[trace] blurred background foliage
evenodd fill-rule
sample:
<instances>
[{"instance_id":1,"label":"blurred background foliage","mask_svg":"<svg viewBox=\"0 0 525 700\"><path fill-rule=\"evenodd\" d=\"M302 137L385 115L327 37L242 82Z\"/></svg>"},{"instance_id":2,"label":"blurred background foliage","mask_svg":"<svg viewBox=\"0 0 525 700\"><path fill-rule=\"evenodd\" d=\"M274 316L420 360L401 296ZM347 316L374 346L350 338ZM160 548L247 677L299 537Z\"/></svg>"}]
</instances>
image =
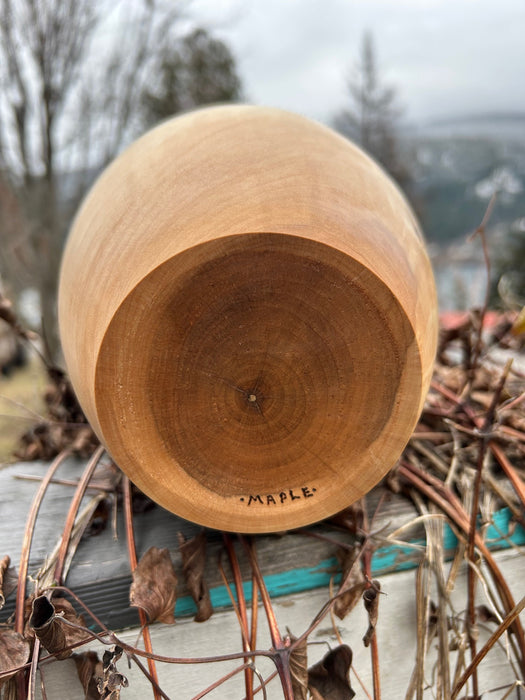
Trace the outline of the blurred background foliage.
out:
<instances>
[{"instance_id":1,"label":"blurred background foliage","mask_svg":"<svg viewBox=\"0 0 525 700\"><path fill-rule=\"evenodd\" d=\"M237 100L242 94L234 60L226 45L209 35L203 27L181 35L178 28L185 18L182 3L150 1L120 4L116 9L101 0L2 0L0 31L0 222L2 233L0 272L2 286L16 302L28 287L35 291L42 320L41 332L48 357L54 361L60 356L56 319L56 295L60 257L67 229L84 193L101 169L131 140L162 119L201 104Z\"/></svg>"},{"instance_id":2,"label":"blurred background foliage","mask_svg":"<svg viewBox=\"0 0 525 700\"><path fill-rule=\"evenodd\" d=\"M51 361L59 361L60 355L55 306L60 256L68 228L82 197L101 169L138 135L165 118L200 105L250 99L232 49L210 27L200 25L191 3L168 0L137 0L113 3L105 0L0 0L0 287L42 336L44 351ZM435 122L424 127L406 124L399 89L383 80L381 52L372 32L365 32L359 44L349 47L350 62L340 68L348 77L341 109L333 114L330 125L365 148L390 173L410 199L423 224L436 269L443 307L460 307L471 303L479 277L483 278L481 249L465 243L466 235L476 228L493 193L499 194L491 221L490 240L495 252L493 262L493 304L516 305L525 300L525 208L523 190L525 179L525 122L512 115L487 115L465 121Z\"/></svg>"}]
</instances>

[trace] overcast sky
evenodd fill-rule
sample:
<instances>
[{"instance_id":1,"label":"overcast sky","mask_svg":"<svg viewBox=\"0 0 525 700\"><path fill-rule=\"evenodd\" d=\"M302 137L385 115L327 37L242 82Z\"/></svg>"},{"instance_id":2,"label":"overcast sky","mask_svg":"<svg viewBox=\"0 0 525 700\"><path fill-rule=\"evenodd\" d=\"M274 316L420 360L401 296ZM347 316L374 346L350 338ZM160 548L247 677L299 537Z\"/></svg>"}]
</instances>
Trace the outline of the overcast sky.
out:
<instances>
[{"instance_id":1,"label":"overcast sky","mask_svg":"<svg viewBox=\"0 0 525 700\"><path fill-rule=\"evenodd\" d=\"M416 122L487 111L525 111L525 0L193 0L189 10L192 17L228 43L235 56L249 101L293 110L327 123L345 103L346 80L357 58L363 32L370 30L374 36L380 70L384 81L396 88L407 120Z\"/></svg>"}]
</instances>

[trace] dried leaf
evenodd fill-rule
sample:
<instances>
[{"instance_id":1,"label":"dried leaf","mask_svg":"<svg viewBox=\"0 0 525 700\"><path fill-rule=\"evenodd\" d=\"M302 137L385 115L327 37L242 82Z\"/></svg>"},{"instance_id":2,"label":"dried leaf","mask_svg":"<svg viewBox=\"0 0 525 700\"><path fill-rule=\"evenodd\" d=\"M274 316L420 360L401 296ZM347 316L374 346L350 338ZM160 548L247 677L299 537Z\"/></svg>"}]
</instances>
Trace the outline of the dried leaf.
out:
<instances>
[{"instance_id":1,"label":"dried leaf","mask_svg":"<svg viewBox=\"0 0 525 700\"><path fill-rule=\"evenodd\" d=\"M18 325L18 320L14 311L10 300L0 294L0 319L2 319L9 325L14 328Z\"/></svg>"},{"instance_id":2,"label":"dried leaf","mask_svg":"<svg viewBox=\"0 0 525 700\"><path fill-rule=\"evenodd\" d=\"M81 627L86 627L86 622L84 617L78 614L72 604L67 599L60 597L52 598L52 602L55 609L56 615L72 623ZM65 632L68 645L90 641L91 637L88 632L80 629L76 629L66 625L64 625Z\"/></svg>"},{"instance_id":3,"label":"dried leaf","mask_svg":"<svg viewBox=\"0 0 525 700\"><path fill-rule=\"evenodd\" d=\"M17 580L16 570L10 566L10 557L6 554L0 562L0 609L2 609L5 604L5 597L9 595L16 588Z\"/></svg>"},{"instance_id":4,"label":"dried leaf","mask_svg":"<svg viewBox=\"0 0 525 700\"><path fill-rule=\"evenodd\" d=\"M72 651L66 648L66 636L61 619L55 615L55 608L46 596L39 596L33 600L32 614L30 619L29 624L32 629L44 648L51 654L55 654L57 659L64 659L71 655Z\"/></svg>"},{"instance_id":5,"label":"dried leaf","mask_svg":"<svg viewBox=\"0 0 525 700\"><path fill-rule=\"evenodd\" d=\"M310 696L311 700L323 700L323 698L320 694L315 688L311 688L310 691Z\"/></svg>"},{"instance_id":6,"label":"dried leaf","mask_svg":"<svg viewBox=\"0 0 525 700\"><path fill-rule=\"evenodd\" d=\"M342 582L339 592L340 596L335 600L334 607L334 613L342 620L353 609L360 599L366 587L366 582L361 568L358 562L358 555L361 548L357 544L352 550L342 549L338 550L338 557L341 563L342 569Z\"/></svg>"},{"instance_id":7,"label":"dried leaf","mask_svg":"<svg viewBox=\"0 0 525 700\"><path fill-rule=\"evenodd\" d=\"M44 398L51 421L46 420L40 421L31 427L20 439L19 448L14 455L24 461L39 459L46 461L51 460L64 449L70 448L80 457L90 457L100 443L88 423L77 400L71 384L64 371L57 367L47 367L48 377L51 383L45 391Z\"/></svg>"},{"instance_id":8,"label":"dried leaf","mask_svg":"<svg viewBox=\"0 0 525 700\"><path fill-rule=\"evenodd\" d=\"M365 647L368 647L373 637L378 618L378 610L380 587L379 581L373 580L371 586L363 593L363 600L365 608L368 613L369 622L369 626L363 640Z\"/></svg>"},{"instance_id":9,"label":"dried leaf","mask_svg":"<svg viewBox=\"0 0 525 700\"><path fill-rule=\"evenodd\" d=\"M117 661L122 657L122 650L119 646L115 646L113 650L108 650L104 652L102 664L103 664L103 677L98 681L97 686L101 698L105 700L119 700L120 696L121 687L128 687L128 681L125 676L118 672L116 665Z\"/></svg>"},{"instance_id":10,"label":"dried leaf","mask_svg":"<svg viewBox=\"0 0 525 700\"><path fill-rule=\"evenodd\" d=\"M326 654L324 658L308 670L308 687L312 695L312 700L351 700L355 694L350 684L349 672L352 661L352 651L348 645L340 645Z\"/></svg>"},{"instance_id":11,"label":"dried leaf","mask_svg":"<svg viewBox=\"0 0 525 700\"><path fill-rule=\"evenodd\" d=\"M152 546L142 557L133 573L133 579L130 589L130 606L143 608L151 622L158 620L171 625L175 622L174 611L176 596L176 586L177 580L170 554L168 549L160 549Z\"/></svg>"},{"instance_id":12,"label":"dried leaf","mask_svg":"<svg viewBox=\"0 0 525 700\"><path fill-rule=\"evenodd\" d=\"M307 641L305 638L298 646L294 648L290 655L289 661L294 700L307 700L308 682L307 651ZM293 642L297 639L290 634L291 641Z\"/></svg>"},{"instance_id":13,"label":"dried leaf","mask_svg":"<svg viewBox=\"0 0 525 700\"><path fill-rule=\"evenodd\" d=\"M122 478L122 471L112 461L100 460L90 481L90 485L96 486L96 487L109 492L115 492Z\"/></svg>"},{"instance_id":14,"label":"dried leaf","mask_svg":"<svg viewBox=\"0 0 525 700\"><path fill-rule=\"evenodd\" d=\"M0 293L0 319L3 319L11 328L18 337L25 339L34 340L36 337L34 333L23 328L22 324L21 324L17 315L13 309L12 303L10 300Z\"/></svg>"},{"instance_id":15,"label":"dried leaf","mask_svg":"<svg viewBox=\"0 0 525 700\"><path fill-rule=\"evenodd\" d=\"M97 652L92 651L88 651L83 653L72 655L75 662L78 676L84 690L85 696L85 700L100 700L100 694L98 690L97 684L103 677L103 663L99 660Z\"/></svg>"},{"instance_id":16,"label":"dried leaf","mask_svg":"<svg viewBox=\"0 0 525 700\"><path fill-rule=\"evenodd\" d=\"M358 534L362 532L364 514L363 510L362 503L358 501L337 514L330 519L334 524L347 529L354 534Z\"/></svg>"},{"instance_id":17,"label":"dried leaf","mask_svg":"<svg viewBox=\"0 0 525 700\"><path fill-rule=\"evenodd\" d=\"M500 624L500 621L493 611L485 605L481 604L482 605L476 606L476 612L479 620L486 623L488 622L492 622L496 624Z\"/></svg>"},{"instance_id":18,"label":"dried leaf","mask_svg":"<svg viewBox=\"0 0 525 700\"><path fill-rule=\"evenodd\" d=\"M8 628L4 628L0 630L0 673L4 673L23 665L28 662L30 653L30 645L23 636ZM17 672L13 670L13 673L0 678L0 687Z\"/></svg>"},{"instance_id":19,"label":"dried leaf","mask_svg":"<svg viewBox=\"0 0 525 700\"><path fill-rule=\"evenodd\" d=\"M390 489L394 494L400 494L402 490L402 486L398 471L395 465L387 474L385 478L385 483L386 487Z\"/></svg>"},{"instance_id":20,"label":"dried leaf","mask_svg":"<svg viewBox=\"0 0 525 700\"><path fill-rule=\"evenodd\" d=\"M200 534L186 541L183 535L179 532L179 547L182 559L183 570L187 586L190 593L197 606L197 613L194 620L198 622L202 622L208 619L213 614L213 610L208 587L204 579L204 575L206 556L206 537L203 530Z\"/></svg>"},{"instance_id":21,"label":"dried leaf","mask_svg":"<svg viewBox=\"0 0 525 700\"><path fill-rule=\"evenodd\" d=\"M107 498L99 502L91 516L89 523L84 534L85 537L95 537L102 533L106 528L110 515L110 508Z\"/></svg>"},{"instance_id":22,"label":"dried leaf","mask_svg":"<svg viewBox=\"0 0 525 700\"><path fill-rule=\"evenodd\" d=\"M145 494L133 484L131 484L132 496L133 514L137 515L145 513L157 507L157 504L153 501Z\"/></svg>"},{"instance_id":23,"label":"dried leaf","mask_svg":"<svg viewBox=\"0 0 525 700\"><path fill-rule=\"evenodd\" d=\"M520 334L525 333L525 305L521 310L514 322L511 329L511 333L516 336Z\"/></svg>"},{"instance_id":24,"label":"dried leaf","mask_svg":"<svg viewBox=\"0 0 525 700\"><path fill-rule=\"evenodd\" d=\"M87 631L73 628L63 623L63 619L85 628L85 621L83 617L78 615L69 601L64 598L58 597L49 601L46 596L39 596L32 601L31 614L24 631L24 636L29 639L36 635L44 647L51 653L55 653L58 659L67 658L73 652L67 648L74 644L89 641L91 638ZM26 609L31 602L29 599L26 603Z\"/></svg>"}]
</instances>

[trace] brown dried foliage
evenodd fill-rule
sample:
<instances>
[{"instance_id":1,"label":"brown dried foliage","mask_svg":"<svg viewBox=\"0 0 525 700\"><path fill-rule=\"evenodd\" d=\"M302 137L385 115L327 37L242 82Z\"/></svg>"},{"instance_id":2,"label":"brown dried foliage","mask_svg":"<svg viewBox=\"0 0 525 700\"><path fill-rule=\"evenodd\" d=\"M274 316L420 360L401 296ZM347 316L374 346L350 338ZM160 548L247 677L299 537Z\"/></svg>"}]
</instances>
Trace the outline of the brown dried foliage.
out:
<instances>
[{"instance_id":1,"label":"brown dried foliage","mask_svg":"<svg viewBox=\"0 0 525 700\"><path fill-rule=\"evenodd\" d=\"M85 700L100 700L100 694L97 685L104 673L102 663L99 659L97 653L93 651L78 653L73 655L73 659L76 665L77 673L85 694Z\"/></svg>"},{"instance_id":2,"label":"brown dried foliage","mask_svg":"<svg viewBox=\"0 0 525 700\"><path fill-rule=\"evenodd\" d=\"M44 596L39 596L33 600L33 607L32 614L29 621L29 625L42 645L50 654L54 654L58 660L64 659L71 655L72 651L66 648L66 636L62 619L55 615L55 609L48 599Z\"/></svg>"},{"instance_id":3,"label":"brown dried foliage","mask_svg":"<svg viewBox=\"0 0 525 700\"><path fill-rule=\"evenodd\" d=\"M335 614L342 620L357 605L367 585L359 560L359 553L361 549L360 545L355 545L352 550L344 549L339 549L337 553L341 566L342 572L342 584L338 592L338 596L335 601L333 609Z\"/></svg>"},{"instance_id":4,"label":"brown dried foliage","mask_svg":"<svg viewBox=\"0 0 525 700\"><path fill-rule=\"evenodd\" d=\"M176 599L176 589L177 579L170 554L168 549L160 549L152 546L141 558L132 575L133 580L130 589L130 605L144 610L148 616L150 622L158 621L168 624L175 623L174 611Z\"/></svg>"},{"instance_id":5,"label":"brown dried foliage","mask_svg":"<svg viewBox=\"0 0 525 700\"><path fill-rule=\"evenodd\" d=\"M13 308L12 302L10 300L0 293L0 318L8 324L16 335L23 340L30 340L35 338L35 334L25 329L20 321Z\"/></svg>"},{"instance_id":6,"label":"brown dried foliage","mask_svg":"<svg viewBox=\"0 0 525 700\"><path fill-rule=\"evenodd\" d=\"M307 639L304 639L294 646L289 658L291 679L294 697L294 700L307 700L308 692L308 677L307 654ZM291 635L291 641L295 643L296 639Z\"/></svg>"},{"instance_id":7,"label":"brown dried foliage","mask_svg":"<svg viewBox=\"0 0 525 700\"><path fill-rule=\"evenodd\" d=\"M352 662L352 651L348 645L343 644L329 651L322 660L308 668L307 655L307 637L297 638L290 634L289 639L292 649L289 656L289 664L294 700L342 700L351 700L355 694L350 684L349 673Z\"/></svg>"},{"instance_id":8,"label":"brown dried foliage","mask_svg":"<svg viewBox=\"0 0 525 700\"><path fill-rule=\"evenodd\" d=\"M432 383L419 424L400 462L396 478L398 485L405 488L421 513L438 508L461 534L458 549L449 574L445 574L442 563L435 570L438 590L442 591L439 604L422 611L419 628L426 629L428 648L434 636L439 636L438 655L437 692L452 692L452 698L459 692L458 680L470 654L471 662L467 669L474 697L480 695L475 659L479 658L477 651L477 621L494 622L499 619L509 619L515 604L506 580L485 543L485 526L491 523L494 512L506 506L512 513L509 535L516 523L525 524L525 419L524 374L520 367L522 340L511 336L512 319L507 316L494 323L494 318L486 309L465 314L461 322L449 323L441 335L440 346ZM462 621L446 613L452 612L443 581L448 577L447 588L452 587L461 561L466 558L471 564L467 570L467 621ZM509 624L508 646L512 653L511 665L525 674L525 636L519 620L515 616ZM498 617L477 602L479 586L474 566L485 581L486 588L498 592L493 601ZM425 653L421 642L412 689L423 693ZM427 533L427 556L443 560L442 546ZM457 650L456 670L448 673L451 650ZM487 321L493 324L491 331L487 330ZM465 638L469 648L463 649Z\"/></svg>"},{"instance_id":9,"label":"brown dried foliage","mask_svg":"<svg viewBox=\"0 0 525 700\"><path fill-rule=\"evenodd\" d=\"M70 647L75 644L89 641L89 634L80 629L68 625L63 621L68 621L80 627L85 627L85 621L83 617L78 615L69 601L64 598L55 598L50 601L46 596L41 595L25 603L31 603L31 614L24 630L24 636L29 639L36 636L42 645L50 654L54 654L59 660L69 657L72 653Z\"/></svg>"},{"instance_id":10,"label":"brown dried foliage","mask_svg":"<svg viewBox=\"0 0 525 700\"><path fill-rule=\"evenodd\" d=\"M179 548L182 559L183 570L187 586L190 593L197 606L197 613L194 618L195 621L200 622L206 621L213 613L213 609L207 584L204 578L206 559L206 536L204 530L200 534L186 541L181 533L178 534L179 542Z\"/></svg>"},{"instance_id":11,"label":"brown dried foliage","mask_svg":"<svg viewBox=\"0 0 525 700\"><path fill-rule=\"evenodd\" d=\"M308 686L314 700L351 700L355 695L349 680L349 672L352 662L352 652L349 646L343 644L328 652L323 659L308 670Z\"/></svg>"},{"instance_id":12,"label":"brown dried foliage","mask_svg":"<svg viewBox=\"0 0 525 700\"><path fill-rule=\"evenodd\" d=\"M70 449L81 457L89 457L98 446L99 442L87 421L74 392L71 383L63 370L46 362L42 355L37 351L45 365L48 377L49 384L45 391L44 398L49 419L40 420L20 437L20 444L15 456L24 461L39 460L49 461L55 457L64 449ZM10 326L17 337L28 344L37 338L35 334L25 328L16 314L10 301L0 293L0 318Z\"/></svg>"},{"instance_id":13,"label":"brown dried foliage","mask_svg":"<svg viewBox=\"0 0 525 700\"><path fill-rule=\"evenodd\" d=\"M440 347L432 384L418 425L401 461L405 465L409 463L446 483L451 491L463 498L472 487L472 473L479 472L481 443L489 453L480 474L478 505L489 498L493 504L492 511L507 507L513 512L514 520L525 524L524 508L525 486L525 403L523 399L525 375L517 368L503 369L501 357L507 358L518 350L517 340L509 335L510 321L505 319L484 334L480 352L474 353L474 347L479 344L479 314L467 314L461 323L449 326L441 335Z\"/></svg>"},{"instance_id":14,"label":"brown dried foliage","mask_svg":"<svg viewBox=\"0 0 525 700\"><path fill-rule=\"evenodd\" d=\"M38 422L22 435L16 456L23 461L29 461L38 459L47 461L52 459L64 449L71 448L76 455L86 458L90 456L100 443L88 423L75 395L69 380L63 371L56 367L48 367L47 371L50 382L45 392L44 397L49 418Z\"/></svg>"},{"instance_id":15,"label":"brown dried foliage","mask_svg":"<svg viewBox=\"0 0 525 700\"><path fill-rule=\"evenodd\" d=\"M366 589L363 595L363 600L365 608L368 614L369 626L363 640L364 645L368 647L374 635L378 619L378 613L379 599L380 585L378 581L374 580L369 588Z\"/></svg>"},{"instance_id":16,"label":"brown dried foliage","mask_svg":"<svg viewBox=\"0 0 525 700\"><path fill-rule=\"evenodd\" d=\"M119 700L121 689L128 686L128 681L126 677L117 670L116 663L121 658L123 651L119 646L115 646L113 650L108 650L104 652L102 664L103 668L102 672L103 674L97 683L97 687L101 698L105 700Z\"/></svg>"},{"instance_id":17,"label":"brown dried foliage","mask_svg":"<svg viewBox=\"0 0 525 700\"><path fill-rule=\"evenodd\" d=\"M8 628L0 629L0 674L7 673L5 676L0 677L0 689L16 672L16 670L9 674L8 672L21 666L28 662L30 654L30 644L23 636Z\"/></svg>"},{"instance_id":18,"label":"brown dried foliage","mask_svg":"<svg viewBox=\"0 0 525 700\"><path fill-rule=\"evenodd\" d=\"M45 391L44 396L48 417L38 421L22 435L15 456L24 461L39 460L51 460L67 447L83 458L90 456L99 443L89 424L79 404L68 378L63 370L48 363L35 345L31 345L43 362L48 376L49 384ZM17 338L25 344L30 344L38 338L35 333L26 329L16 314L10 301L0 293L0 319L8 324Z\"/></svg>"},{"instance_id":19,"label":"brown dried foliage","mask_svg":"<svg viewBox=\"0 0 525 700\"><path fill-rule=\"evenodd\" d=\"M5 599L16 587L17 577L16 570L11 565L10 556L6 555L0 561L0 609L2 609L5 604Z\"/></svg>"}]
</instances>

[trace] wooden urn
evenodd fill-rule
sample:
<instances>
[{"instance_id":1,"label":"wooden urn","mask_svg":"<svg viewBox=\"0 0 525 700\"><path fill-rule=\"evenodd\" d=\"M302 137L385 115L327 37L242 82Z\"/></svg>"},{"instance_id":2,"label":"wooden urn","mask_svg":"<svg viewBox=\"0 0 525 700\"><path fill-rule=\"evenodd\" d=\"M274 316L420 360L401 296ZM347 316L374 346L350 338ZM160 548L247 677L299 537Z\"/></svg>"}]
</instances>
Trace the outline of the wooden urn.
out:
<instances>
[{"instance_id":1,"label":"wooden urn","mask_svg":"<svg viewBox=\"0 0 525 700\"><path fill-rule=\"evenodd\" d=\"M110 165L94 185L75 219L63 257L59 297L60 330L68 372L85 413L114 460L144 492L169 511L208 527L239 532L269 532L302 526L340 511L371 489L397 461L417 421L430 380L437 338L437 305L432 272L418 225L402 194L378 165L354 145L326 127L281 110L248 106L221 106L199 110L168 121L140 138Z\"/></svg>"}]
</instances>

